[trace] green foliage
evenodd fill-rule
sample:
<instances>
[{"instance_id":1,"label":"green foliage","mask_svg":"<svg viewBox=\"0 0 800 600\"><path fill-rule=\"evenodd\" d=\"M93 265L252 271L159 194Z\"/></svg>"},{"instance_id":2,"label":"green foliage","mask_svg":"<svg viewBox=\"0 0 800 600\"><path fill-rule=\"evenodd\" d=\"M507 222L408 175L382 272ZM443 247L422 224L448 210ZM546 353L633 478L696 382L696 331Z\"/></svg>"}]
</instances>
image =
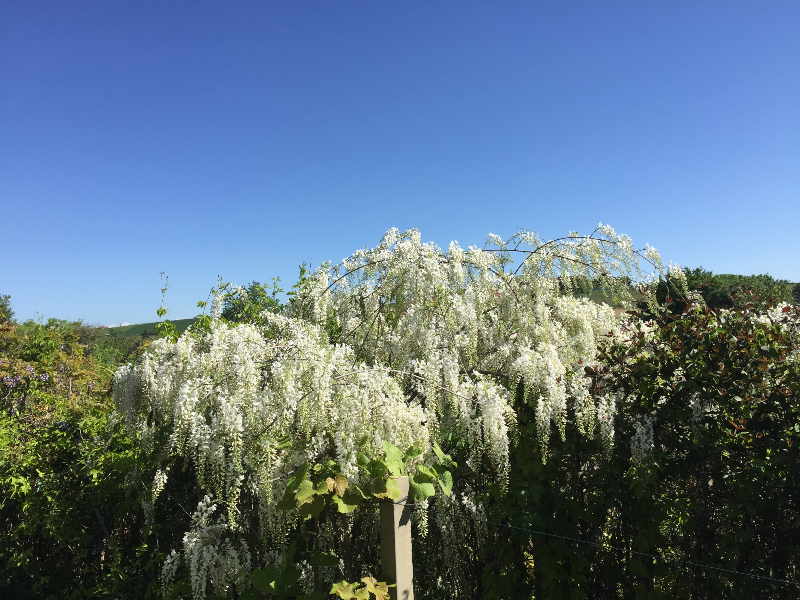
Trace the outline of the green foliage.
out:
<instances>
[{"instance_id":1,"label":"green foliage","mask_svg":"<svg viewBox=\"0 0 800 600\"><path fill-rule=\"evenodd\" d=\"M367 523L375 524L375 510L380 502L411 502L413 498L402 498L395 479L417 469L409 478L419 478L426 483L416 485L425 491L418 492L420 500L434 495L432 482L437 482L448 494L452 485L451 469L457 466L437 445L436 450L440 463L433 469L413 466L421 452L413 446L404 452L388 442L383 442L385 456L370 458L362 453L358 457L360 475L358 484L348 481L335 461L313 465L307 462L299 466L288 480L283 497L277 506L280 510L297 511L299 518L297 529L291 535L292 541L280 562L283 568L268 563L254 570L250 576L252 587L242 592L239 599L280 599L317 600L326 596L320 585L320 569L333 570L344 579L334 583L329 593L341 598L364 600L389 600L388 588L395 586L367 575L356 582L354 575L360 571L378 572L374 554L370 559L371 567L358 566L361 540L353 537L357 532L365 533ZM312 566L314 590L306 593L301 580L302 572L296 565L302 561ZM340 548L330 544L339 538L330 535L334 528L344 528L346 533ZM187 582L176 583L173 591L187 588Z\"/></svg>"},{"instance_id":2,"label":"green foliage","mask_svg":"<svg viewBox=\"0 0 800 600\"><path fill-rule=\"evenodd\" d=\"M3 525L0 543L0 596L11 598L153 598L155 589L150 580L158 571L164 554L157 552L155 536L144 533L140 507L137 497L124 493L124 474L136 465L131 441L119 433L108 435L105 414L93 410L75 411L53 398L53 403L41 402L16 418L4 414L0 422L0 521Z\"/></svg>"},{"instance_id":3,"label":"green foliage","mask_svg":"<svg viewBox=\"0 0 800 600\"><path fill-rule=\"evenodd\" d=\"M280 278L273 278L272 284L267 283L263 284L256 281L251 282L247 287L237 288L231 288L229 284L224 288L225 292L223 302L222 317L231 322L241 322L258 323L262 322L261 315L264 311L276 313L281 311L283 306L278 296L285 291L279 287Z\"/></svg>"},{"instance_id":4,"label":"green foliage","mask_svg":"<svg viewBox=\"0 0 800 600\"><path fill-rule=\"evenodd\" d=\"M161 306L156 310L158 317L163 320L155 325L154 332L158 337L165 338L174 342L180 337L180 332L175 324L168 319L164 319L168 311L164 305L165 295L169 288L168 279L168 275L162 271L161 276L164 281L164 288L161 289L162 295Z\"/></svg>"},{"instance_id":5,"label":"green foliage","mask_svg":"<svg viewBox=\"0 0 800 600\"><path fill-rule=\"evenodd\" d=\"M391 443L383 441L386 458L370 458L360 452L357 458L361 473L361 483L351 485L343 474L339 472L339 465L333 460L324 465L305 463L298 468L288 482L285 494L278 507L284 510L298 509L303 519L316 518L327 508L335 506L339 513L350 513L360 505L373 499L397 501L400 497L400 490L395 479L406 475L406 464L418 457L422 452L413 446L404 453ZM436 494L434 483L438 483L443 493L447 495L451 493L453 481L451 470L456 464L436 446L445 464L434 465L430 468L417 464L417 472L409 475L409 500L422 501Z\"/></svg>"},{"instance_id":6,"label":"green foliage","mask_svg":"<svg viewBox=\"0 0 800 600\"><path fill-rule=\"evenodd\" d=\"M348 481L335 462L301 465L290 479L279 507L299 516L293 529L281 533L291 542L280 560L260 554L237 597L243 600L336 597L347 599L387 598L389 584L363 574L379 574L377 503L384 502L430 503L433 519L468 496L486 508L486 518L500 527L465 518L446 541L457 546L462 569L471 575L471 589L456 589L440 579L446 562L442 537L426 532L424 517L413 520L416 595L421 598L800 598L799 588L700 567L706 565L797 582L800 572L800 373L798 336L782 321L800 319L800 308L768 313L770 303L787 300L788 285L767 275L748 278L687 269L687 287L700 293L706 306L678 296L679 286L663 281L657 295L665 304L634 315L654 327L651 335L632 330L628 340L609 340L601 345L599 364L566 375L591 379L594 399L613 394L631 400L618 403L613 447L580 433L574 418L568 420L564 437L552 436L547 461L542 461L534 405L522 401L524 381L517 383L517 417L508 489L486 477L490 467L471 456L462 432L443 429L434 450L438 463L422 466L418 448L402 450L384 441L382 456L358 455L359 481ZM157 501L158 522L147 521L141 509L155 472L144 448L107 421L112 370L142 351L148 341L108 337L100 328L53 319L14 325L7 295L0 297L0 374L3 378L0 433L0 598L161 598L158 577L167 551L180 545L199 495L190 463L173 461L168 482ZM246 288L223 287L223 319L261 324L261 313L284 311L277 279L271 286L253 282ZM645 416L654 418L652 448L639 457L632 444L644 432ZM301 280L289 293L289 304L300 306L310 278L301 266ZM388 298L384 313L389 324L402 313L404 299ZM185 568L170 595L177 598L191 593ZM259 549L260 524L250 523L247 544ZM409 498L402 499L395 478L409 476ZM179 332L166 320L159 334L175 339ZM572 281L576 289L589 292L595 281ZM333 321L325 324L332 341L340 334ZM311 569L311 593L300 563ZM321 581L337 581L328 593ZM202 314L194 327L209 326ZM671 562L652 559L647 554L666 556Z\"/></svg>"},{"instance_id":7,"label":"green foliage","mask_svg":"<svg viewBox=\"0 0 800 600\"><path fill-rule=\"evenodd\" d=\"M174 342L181 336L175 324L171 321L166 319L165 320L156 324L154 332L159 337L168 339Z\"/></svg>"},{"instance_id":8,"label":"green foliage","mask_svg":"<svg viewBox=\"0 0 800 600\"><path fill-rule=\"evenodd\" d=\"M768 304L798 302L793 296L793 290L789 281L776 279L767 274L744 276L746 275L716 274L701 267L693 269L688 268L684 269L689 290L695 290L699 292L707 305L711 308L746 308L749 303L758 308L764 308ZM668 295L666 283L659 285L658 300L663 303Z\"/></svg>"},{"instance_id":9,"label":"green foliage","mask_svg":"<svg viewBox=\"0 0 800 600\"><path fill-rule=\"evenodd\" d=\"M53 319L45 323L29 321L17 327L7 323L0 327L0 371L3 375L3 403L0 407L0 598L155 598L159 593L156 580L164 555L158 543L176 542L169 524L184 525L176 504L165 508L171 515L165 525L147 525L141 510L141 495L126 485L126 474L137 471L140 458L134 443L117 427L110 427L108 419L110 377L123 354L108 352L100 329Z\"/></svg>"},{"instance_id":10,"label":"green foliage","mask_svg":"<svg viewBox=\"0 0 800 600\"><path fill-rule=\"evenodd\" d=\"M11 322L14 320L14 313L10 305L10 296L0 294L0 324L3 324Z\"/></svg>"},{"instance_id":11,"label":"green foliage","mask_svg":"<svg viewBox=\"0 0 800 600\"><path fill-rule=\"evenodd\" d=\"M385 582L380 582L372 577L363 577L360 583L350 583L343 581L333 584L330 593L335 595L344 600L368 600L372 596L377 600L389 600L389 587L394 587L394 583L390 585Z\"/></svg>"},{"instance_id":12,"label":"green foliage","mask_svg":"<svg viewBox=\"0 0 800 600\"><path fill-rule=\"evenodd\" d=\"M651 339L639 331L629 342L603 344L600 366L584 370L597 396L611 394L632 399L617 416L617 439L611 450L573 430L554 442L546 465L541 459L535 440L535 414L529 406L519 403L519 440L514 452L509 495L493 495L493 520L559 537L545 537L518 530L498 528L492 534L498 551L487 560L483 576L485 597L588 598L749 598L799 598L797 587L699 567L705 565L781 579L797 580L800 567L800 517L796 508L800 502L800 402L800 372L797 336L781 324L784 316L797 322L798 308L770 317L758 311L719 312L691 305L679 316L664 308L657 314L655 336ZM638 461L631 447L645 416L655 416L653 449ZM657 561L632 551L659 555L691 563ZM573 543L560 536L581 539L596 545Z\"/></svg>"},{"instance_id":13,"label":"green foliage","mask_svg":"<svg viewBox=\"0 0 800 600\"><path fill-rule=\"evenodd\" d=\"M318 591L307 594L302 591L302 570L294 564L295 544L291 543L283 559L284 568L280 569L272 564L268 564L261 568L254 569L250 576L251 588L246 590L239 596L240 600L259 600L263 599L286 600L323 600L325 596L324 592ZM312 563L316 566L331 566L338 563L338 559L329 554L318 552L312 553Z\"/></svg>"},{"instance_id":14,"label":"green foliage","mask_svg":"<svg viewBox=\"0 0 800 600\"><path fill-rule=\"evenodd\" d=\"M0 375L3 381L3 393L2 400L6 409L23 413L27 402L34 401L44 394L53 394L70 402L74 406L106 402L113 370L119 363L116 359L121 357L104 352L103 344L96 344L91 348L81 342L90 329L81 322L72 323L56 319L50 319L45 323L29 320L19 325L8 323L0 325ZM95 359L92 355L93 350L104 355L102 360Z\"/></svg>"}]
</instances>

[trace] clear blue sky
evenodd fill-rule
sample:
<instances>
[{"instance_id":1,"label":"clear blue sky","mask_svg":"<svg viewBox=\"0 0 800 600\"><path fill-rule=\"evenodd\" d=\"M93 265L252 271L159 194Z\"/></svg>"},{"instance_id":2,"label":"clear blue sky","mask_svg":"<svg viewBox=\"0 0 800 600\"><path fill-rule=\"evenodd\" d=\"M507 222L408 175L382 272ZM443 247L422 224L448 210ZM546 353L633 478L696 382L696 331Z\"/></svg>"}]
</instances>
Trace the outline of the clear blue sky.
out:
<instances>
[{"instance_id":1,"label":"clear blue sky","mask_svg":"<svg viewBox=\"0 0 800 600\"><path fill-rule=\"evenodd\" d=\"M728 273L760 273L800 281L800 5L797 1L463 2L362 1L144 2L3 0L0 4L0 293L10 294L18 319L42 315L105 324L156 321L161 270L170 275L167 303L172 318L192 317L219 275L238 284L280 276L291 285L301 261L340 260L355 249L377 243L386 229L417 227L425 240L483 245L489 232L506 236L522 226L551 237L605 223L659 249L666 260Z\"/></svg>"}]
</instances>

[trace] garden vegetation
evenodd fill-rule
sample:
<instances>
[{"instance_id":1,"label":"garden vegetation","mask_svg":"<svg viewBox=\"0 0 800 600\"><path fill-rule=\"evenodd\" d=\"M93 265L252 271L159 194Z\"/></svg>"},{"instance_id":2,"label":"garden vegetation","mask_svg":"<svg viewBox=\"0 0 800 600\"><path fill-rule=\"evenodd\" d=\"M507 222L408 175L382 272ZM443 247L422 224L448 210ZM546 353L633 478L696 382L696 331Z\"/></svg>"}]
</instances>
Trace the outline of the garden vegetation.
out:
<instances>
[{"instance_id":1,"label":"garden vegetation","mask_svg":"<svg viewBox=\"0 0 800 600\"><path fill-rule=\"evenodd\" d=\"M425 244L417 231L389 231L378 246L357 252L340 264L305 270L288 294L273 284L217 285L205 313L183 334L165 320L156 340L102 338L96 328L60 321L14 323L8 297L3 297L0 337L3 402L0 429L0 596L20 598L387 598L392 584L380 572L377 508L384 501L414 504L414 593L421 598L799 598L800 494L800 309L791 303L791 287L767 277L723 282L703 269L665 268L653 248L635 249L630 239L603 225L591 234L546 241L524 231L506 240L493 235L484 248ZM401 499L393 477L409 475L410 497ZM595 288L624 311L585 298Z\"/></svg>"}]
</instances>

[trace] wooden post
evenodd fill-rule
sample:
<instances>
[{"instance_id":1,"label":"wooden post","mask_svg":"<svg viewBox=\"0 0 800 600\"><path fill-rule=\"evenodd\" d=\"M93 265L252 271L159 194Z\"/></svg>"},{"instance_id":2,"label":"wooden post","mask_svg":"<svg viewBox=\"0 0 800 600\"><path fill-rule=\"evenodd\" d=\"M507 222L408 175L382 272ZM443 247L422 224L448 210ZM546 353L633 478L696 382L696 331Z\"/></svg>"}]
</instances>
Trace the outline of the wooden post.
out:
<instances>
[{"instance_id":1,"label":"wooden post","mask_svg":"<svg viewBox=\"0 0 800 600\"><path fill-rule=\"evenodd\" d=\"M400 489L400 497L397 504L387 502L380 505L380 526L382 566L384 574L394 579L397 585L389 589L391 600L414 600L411 531L411 521L412 507L406 505L408 501L409 482L406 476L395 479Z\"/></svg>"}]
</instances>

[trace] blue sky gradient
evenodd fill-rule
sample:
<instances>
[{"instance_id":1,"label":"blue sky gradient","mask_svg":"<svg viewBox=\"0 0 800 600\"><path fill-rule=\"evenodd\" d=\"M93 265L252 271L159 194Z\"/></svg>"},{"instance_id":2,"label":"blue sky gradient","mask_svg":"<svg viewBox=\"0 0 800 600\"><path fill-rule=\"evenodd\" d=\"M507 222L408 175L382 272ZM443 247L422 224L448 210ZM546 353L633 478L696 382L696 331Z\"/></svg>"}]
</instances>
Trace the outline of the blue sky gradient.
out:
<instances>
[{"instance_id":1,"label":"blue sky gradient","mask_svg":"<svg viewBox=\"0 0 800 600\"><path fill-rule=\"evenodd\" d=\"M482 245L490 231L506 237L522 226L553 238L570 230L591 231L600 221L660 250L665 260L730 273L763 273L800 282L800 10L796 1L746 2L230 2L6 2L0 3L0 208L2 216L0 293L10 294L18 320L41 315L106 324L155 321L163 270L171 277L166 303L173 319L191 316L219 277L241 284L278 276L290 287L300 262L339 261L359 247L376 244L389 227L419 228L425 241Z\"/></svg>"}]
</instances>

